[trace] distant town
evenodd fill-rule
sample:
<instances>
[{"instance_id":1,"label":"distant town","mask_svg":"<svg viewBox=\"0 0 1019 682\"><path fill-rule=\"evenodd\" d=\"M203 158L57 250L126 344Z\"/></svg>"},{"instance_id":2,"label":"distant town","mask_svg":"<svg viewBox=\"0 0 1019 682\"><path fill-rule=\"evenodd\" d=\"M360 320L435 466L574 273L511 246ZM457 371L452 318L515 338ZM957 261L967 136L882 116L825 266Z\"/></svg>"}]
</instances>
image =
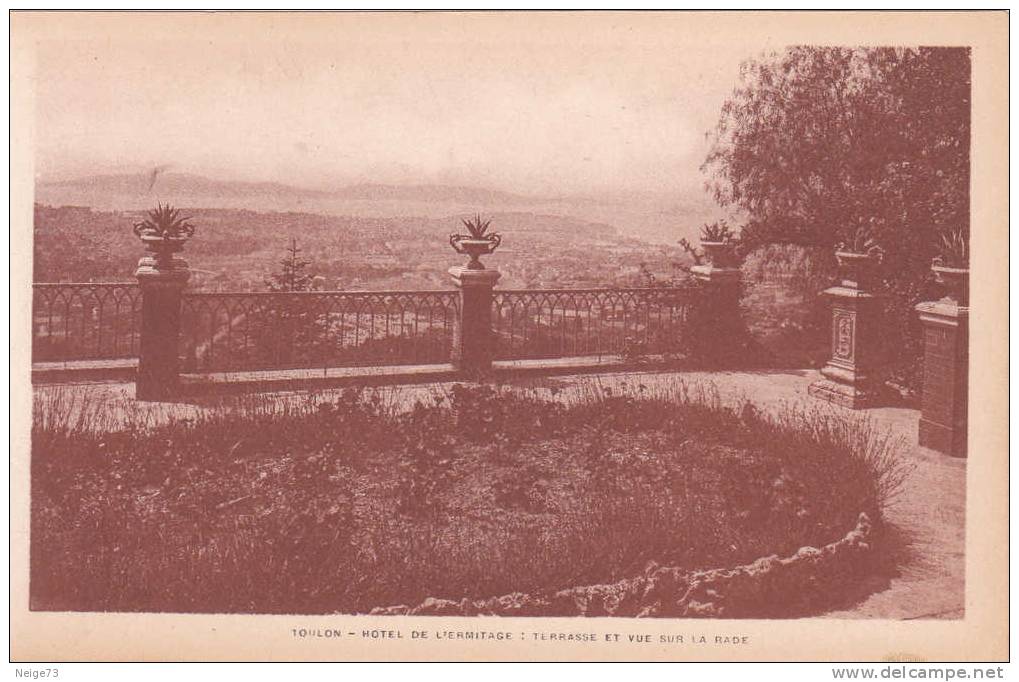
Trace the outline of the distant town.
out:
<instances>
[{"instance_id":1,"label":"distant town","mask_svg":"<svg viewBox=\"0 0 1019 682\"><path fill-rule=\"evenodd\" d=\"M192 268L192 290L261 290L266 277L275 270L293 236L319 289L432 289L449 287L446 269L459 262L447 244L449 234L459 229L461 215L439 218L411 217L370 218L294 212L256 212L245 209L185 209L201 234L185 255ZM504 238L504 247L488 260L502 272L500 286L533 287L636 286L646 282L646 271L663 278L684 270L690 260L678 245L656 244L619 234L612 226L567 217L526 213L496 213L487 215ZM129 281L141 251L130 228L143 212L118 210L105 211L81 206L49 206L35 205L34 281Z\"/></svg>"}]
</instances>

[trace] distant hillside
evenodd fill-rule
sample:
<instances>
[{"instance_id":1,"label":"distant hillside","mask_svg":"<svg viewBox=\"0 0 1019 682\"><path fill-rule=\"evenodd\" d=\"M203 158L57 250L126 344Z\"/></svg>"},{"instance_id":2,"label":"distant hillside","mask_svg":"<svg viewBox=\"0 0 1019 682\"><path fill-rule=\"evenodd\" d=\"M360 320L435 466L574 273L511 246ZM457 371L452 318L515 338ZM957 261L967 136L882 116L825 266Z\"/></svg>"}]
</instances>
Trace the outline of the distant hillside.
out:
<instances>
[{"instance_id":1,"label":"distant hillside","mask_svg":"<svg viewBox=\"0 0 1019 682\"><path fill-rule=\"evenodd\" d=\"M324 288L384 289L449 288L448 267L465 261L449 247L448 235L457 230L459 215L436 218L382 218L322 215L303 212L261 212L233 209L188 209L187 213L198 230L187 246L184 254L193 269L192 289L263 290L265 277L276 270L290 237L296 238L315 275L321 275ZM640 282L642 263L665 275L685 257L678 248L653 245L634 238L622 237L609 225L560 216L512 212L490 214L494 228L503 235L503 245L485 261L502 272L502 286L563 286L634 285ZM142 211L99 211L86 207L36 205L34 216L34 281L129 281L142 250L130 227L141 218Z\"/></svg>"},{"instance_id":2,"label":"distant hillside","mask_svg":"<svg viewBox=\"0 0 1019 682\"><path fill-rule=\"evenodd\" d=\"M375 184L361 184L326 190L304 188L273 182L222 181L185 173L99 175L69 180L37 183L37 202L87 205L128 202L146 205L154 198L189 206L213 200L250 199L270 199L284 204L338 200L440 202L455 201L481 204L534 202L530 198L483 188L439 185L416 185L398 186ZM222 206L203 206L215 209Z\"/></svg>"},{"instance_id":3,"label":"distant hillside","mask_svg":"<svg viewBox=\"0 0 1019 682\"><path fill-rule=\"evenodd\" d=\"M83 206L106 211L134 211L149 208L159 202L169 202L180 207L249 210L259 212L302 212L328 215L379 218L417 217L434 219L463 214L525 213L573 218L586 222L610 225L623 234L659 243L673 243L681 237L694 237L701 224L718 218L718 210L700 190L672 195L625 193L579 196L525 196L486 188L442 185L401 185L363 184L327 189L310 189L280 183L223 181L186 173L166 172L153 177L146 174L118 175L100 175L70 180L37 182L35 202L52 206Z\"/></svg>"},{"instance_id":4,"label":"distant hillside","mask_svg":"<svg viewBox=\"0 0 1019 682\"><path fill-rule=\"evenodd\" d=\"M408 185L400 186L373 184L359 184L338 189L329 193L333 197L339 199L385 201L445 202L450 201L483 205L502 204L526 204L536 202L534 198L488 189L472 187L437 185Z\"/></svg>"}]
</instances>

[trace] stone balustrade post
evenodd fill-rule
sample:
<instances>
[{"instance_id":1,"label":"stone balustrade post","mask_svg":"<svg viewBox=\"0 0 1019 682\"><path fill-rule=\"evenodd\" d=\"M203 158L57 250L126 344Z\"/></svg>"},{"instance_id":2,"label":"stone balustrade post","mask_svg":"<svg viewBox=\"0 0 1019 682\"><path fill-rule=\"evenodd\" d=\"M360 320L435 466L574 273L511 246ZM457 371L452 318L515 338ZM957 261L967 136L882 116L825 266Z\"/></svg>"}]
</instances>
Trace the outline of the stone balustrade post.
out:
<instances>
[{"instance_id":1,"label":"stone balustrade post","mask_svg":"<svg viewBox=\"0 0 1019 682\"><path fill-rule=\"evenodd\" d=\"M969 307L949 298L938 301L920 303L916 307L923 329L924 363L921 408L918 435L919 445L962 458L967 455L968 367L968 327Z\"/></svg>"},{"instance_id":2,"label":"stone balustrade post","mask_svg":"<svg viewBox=\"0 0 1019 682\"><path fill-rule=\"evenodd\" d=\"M709 265L695 265L690 268L690 272L696 280L704 285L705 289L710 289L715 296L719 298L719 304L726 304L733 303L738 306L739 300L741 277L741 268L733 266L720 266L711 264Z\"/></svg>"},{"instance_id":3,"label":"stone balustrade post","mask_svg":"<svg viewBox=\"0 0 1019 682\"><path fill-rule=\"evenodd\" d=\"M181 322L181 298L190 274L187 263L181 258L158 254L141 257L135 274L141 289L141 316L138 369L136 379L136 399L148 401L170 400L177 394L179 382L179 359L178 350Z\"/></svg>"},{"instance_id":4,"label":"stone balustrade post","mask_svg":"<svg viewBox=\"0 0 1019 682\"><path fill-rule=\"evenodd\" d=\"M730 256L718 263L719 258L710 263L691 266L690 271L698 286L698 296L691 310L687 325L688 345L693 356L699 360L723 367L738 367L745 358L747 335L740 308L742 270L736 265L735 256Z\"/></svg>"},{"instance_id":5,"label":"stone balustrade post","mask_svg":"<svg viewBox=\"0 0 1019 682\"><path fill-rule=\"evenodd\" d=\"M807 390L811 396L852 409L859 409L873 406L880 399L882 382L878 372L883 363L883 342L881 338L881 298L869 290L872 272L881 258L866 254L841 252L836 254L843 268L841 283L822 292L829 300L832 313L831 342L831 357L821 371L823 378L811 384Z\"/></svg>"},{"instance_id":6,"label":"stone balustrade post","mask_svg":"<svg viewBox=\"0 0 1019 682\"><path fill-rule=\"evenodd\" d=\"M453 338L452 361L456 368L468 374L483 374L491 369L495 348L495 343L491 322L493 288L500 276L499 271L488 269L472 269L466 266L459 266L448 269L454 284L460 292L460 309L455 321Z\"/></svg>"}]
</instances>

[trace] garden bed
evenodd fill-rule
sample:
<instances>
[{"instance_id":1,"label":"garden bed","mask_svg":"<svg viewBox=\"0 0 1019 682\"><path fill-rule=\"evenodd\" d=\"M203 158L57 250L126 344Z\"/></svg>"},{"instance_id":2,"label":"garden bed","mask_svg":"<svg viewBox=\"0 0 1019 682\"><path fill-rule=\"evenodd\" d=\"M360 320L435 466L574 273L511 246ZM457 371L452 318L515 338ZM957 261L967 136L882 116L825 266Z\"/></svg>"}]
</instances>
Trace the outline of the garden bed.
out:
<instances>
[{"instance_id":1,"label":"garden bed","mask_svg":"<svg viewBox=\"0 0 1019 682\"><path fill-rule=\"evenodd\" d=\"M531 616L585 612L548 598L583 586L631 585L667 568L673 576L702 575L710 569L756 565L764 557L816 556L803 547L825 548L860 530L861 512L867 516L866 535L853 544L852 559L834 571L840 580L871 569L870 550L880 539L881 511L903 476L890 443L866 424L831 411L767 417L748 404L726 408L711 394L694 395L683 386L655 395L591 395L567 402L509 389L457 387L425 404L399 410L372 393L351 390L329 400L318 398L280 412L253 405L154 428L136 427L108 434L93 426L80 405L68 420L59 402L35 405L32 478L31 607L38 610L282 613L360 613L422 603L471 604L515 594L532 598ZM790 599L788 581L770 580L751 602L738 597L708 615L796 615L825 608L824 598ZM822 583L805 572L804 590L817 592ZM645 610L628 615L676 615L676 609Z\"/></svg>"}]
</instances>

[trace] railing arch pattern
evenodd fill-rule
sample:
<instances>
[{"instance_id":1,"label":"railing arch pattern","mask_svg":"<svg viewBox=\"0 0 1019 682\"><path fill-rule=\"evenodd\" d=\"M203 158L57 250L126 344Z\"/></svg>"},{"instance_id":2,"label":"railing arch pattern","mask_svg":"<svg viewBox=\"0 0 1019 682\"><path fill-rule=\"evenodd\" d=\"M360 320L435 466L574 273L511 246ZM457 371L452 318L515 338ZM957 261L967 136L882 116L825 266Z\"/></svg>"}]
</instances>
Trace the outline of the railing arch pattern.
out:
<instances>
[{"instance_id":1,"label":"railing arch pattern","mask_svg":"<svg viewBox=\"0 0 1019 682\"><path fill-rule=\"evenodd\" d=\"M630 356L679 354L683 347L683 335L691 298L687 290L678 288L498 290L494 292L492 322L496 345L495 358L499 360L592 356Z\"/></svg>"},{"instance_id":2,"label":"railing arch pattern","mask_svg":"<svg viewBox=\"0 0 1019 682\"><path fill-rule=\"evenodd\" d=\"M104 360L135 357L138 353L139 325L141 310L141 290L135 282L111 283L33 283L32 325L33 361Z\"/></svg>"},{"instance_id":3,"label":"railing arch pattern","mask_svg":"<svg viewBox=\"0 0 1019 682\"><path fill-rule=\"evenodd\" d=\"M448 363L461 300L458 290L441 291L185 293L182 298L180 352L183 373L300 368L435 364ZM507 360L591 356L669 355L682 352L691 298L689 290L678 288L537 289L495 290L492 295L492 326L496 360ZM35 362L136 358L142 293L135 283L37 284L33 285L33 358Z\"/></svg>"},{"instance_id":4,"label":"railing arch pattern","mask_svg":"<svg viewBox=\"0 0 1019 682\"><path fill-rule=\"evenodd\" d=\"M459 294L454 291L401 291L355 292L327 291L323 292L205 293L184 294L182 301L182 370L186 372L444 363L449 361L453 330L459 305Z\"/></svg>"}]
</instances>

